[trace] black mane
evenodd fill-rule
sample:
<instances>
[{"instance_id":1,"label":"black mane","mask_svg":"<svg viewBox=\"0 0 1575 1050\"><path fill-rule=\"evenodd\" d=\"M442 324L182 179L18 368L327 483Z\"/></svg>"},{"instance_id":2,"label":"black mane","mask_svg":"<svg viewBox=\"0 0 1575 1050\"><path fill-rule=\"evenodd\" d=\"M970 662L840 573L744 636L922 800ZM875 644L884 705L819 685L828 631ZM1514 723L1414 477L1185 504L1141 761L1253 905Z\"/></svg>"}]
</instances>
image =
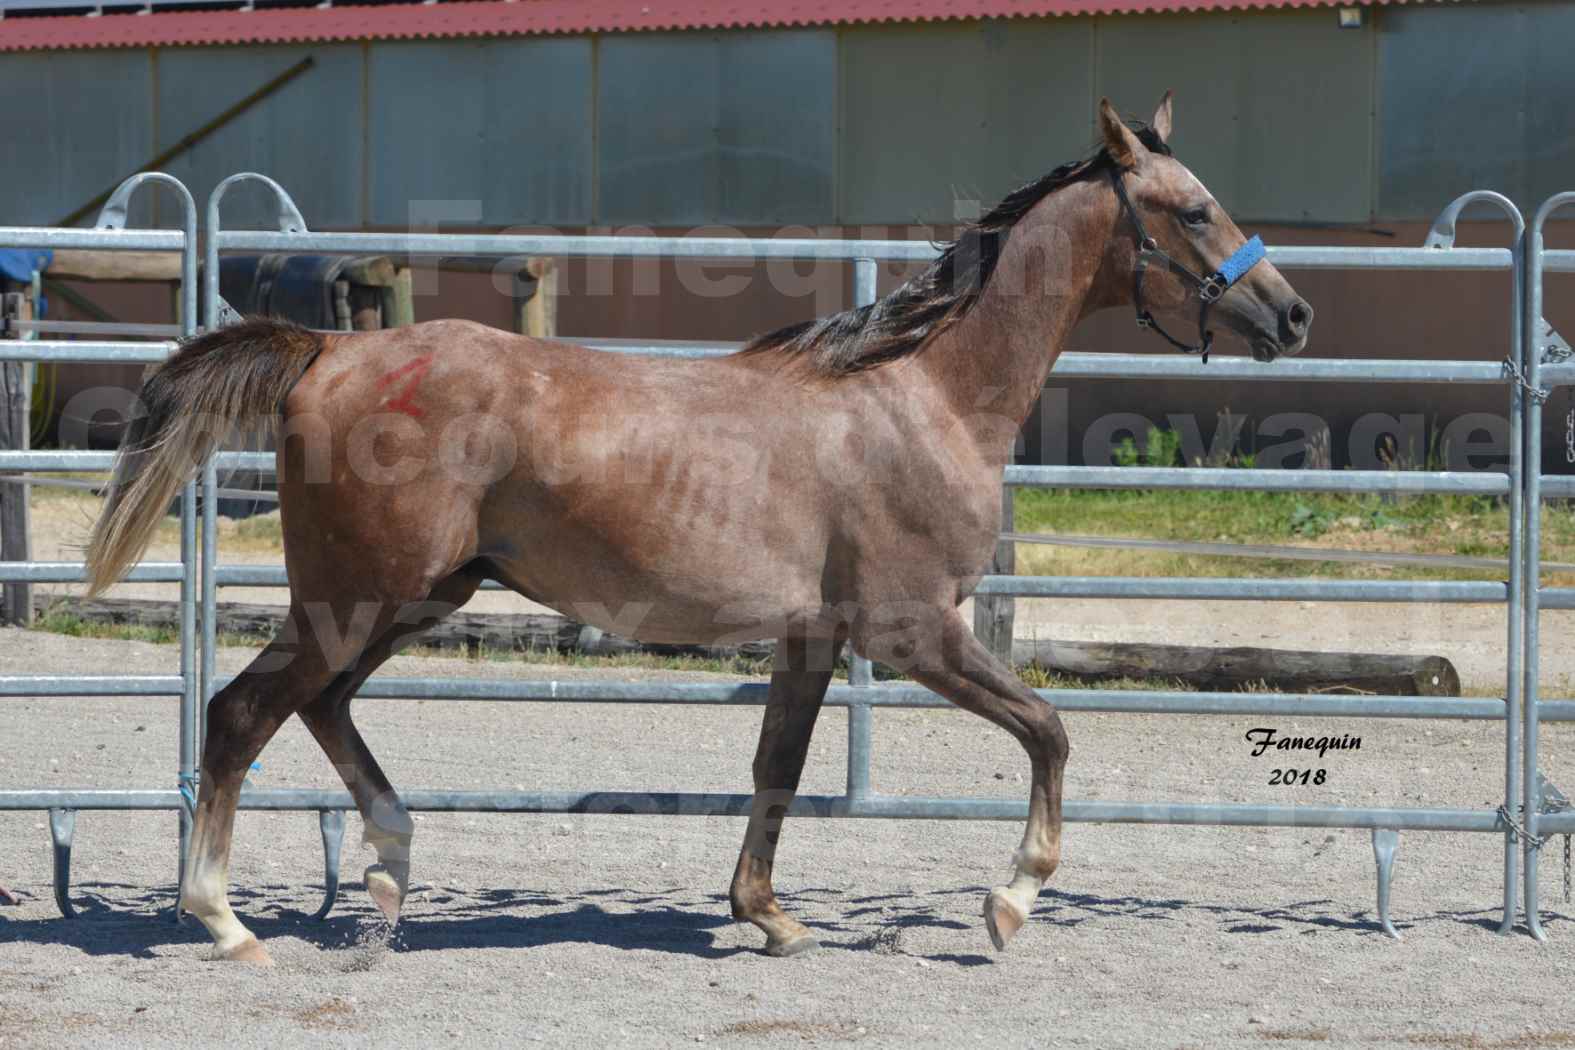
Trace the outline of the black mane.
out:
<instances>
[{"instance_id":1,"label":"black mane","mask_svg":"<svg viewBox=\"0 0 1575 1050\"><path fill-rule=\"evenodd\" d=\"M1012 227L1047 195L1067 185L1113 168L1114 161L1103 147L1086 158L1063 165L1008 195L984 217L963 229L927 269L875 303L822 318L791 325L752 340L738 352L744 355L779 354L803 360L815 374L829 379L875 368L921 351L930 339L963 318L978 300L993 273ZM1149 151L1168 156L1171 151L1152 127L1135 123L1132 128Z\"/></svg>"}]
</instances>

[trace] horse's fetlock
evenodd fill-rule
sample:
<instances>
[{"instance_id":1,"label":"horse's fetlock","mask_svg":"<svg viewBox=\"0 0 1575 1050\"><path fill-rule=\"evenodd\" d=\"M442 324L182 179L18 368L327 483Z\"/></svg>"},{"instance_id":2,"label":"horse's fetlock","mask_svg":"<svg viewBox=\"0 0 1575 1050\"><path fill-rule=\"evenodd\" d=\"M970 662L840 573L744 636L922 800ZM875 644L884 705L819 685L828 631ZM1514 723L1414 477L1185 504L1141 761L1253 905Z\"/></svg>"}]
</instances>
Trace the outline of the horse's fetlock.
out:
<instances>
[{"instance_id":1,"label":"horse's fetlock","mask_svg":"<svg viewBox=\"0 0 1575 1050\"><path fill-rule=\"evenodd\" d=\"M769 885L761 886L734 882L729 895L732 915L735 920L743 921L762 915L774 909L776 902L773 890Z\"/></svg>"},{"instance_id":2,"label":"horse's fetlock","mask_svg":"<svg viewBox=\"0 0 1575 1050\"><path fill-rule=\"evenodd\" d=\"M409 860L413 838L413 830L408 832L389 829L366 822L363 833L363 843L373 848L381 860Z\"/></svg>"},{"instance_id":3,"label":"horse's fetlock","mask_svg":"<svg viewBox=\"0 0 1575 1050\"><path fill-rule=\"evenodd\" d=\"M1045 844L1033 847L1021 847L1014 853L1013 862L1016 871L1033 877L1042 881L1048 881L1059 867L1060 855L1059 844Z\"/></svg>"}]
</instances>

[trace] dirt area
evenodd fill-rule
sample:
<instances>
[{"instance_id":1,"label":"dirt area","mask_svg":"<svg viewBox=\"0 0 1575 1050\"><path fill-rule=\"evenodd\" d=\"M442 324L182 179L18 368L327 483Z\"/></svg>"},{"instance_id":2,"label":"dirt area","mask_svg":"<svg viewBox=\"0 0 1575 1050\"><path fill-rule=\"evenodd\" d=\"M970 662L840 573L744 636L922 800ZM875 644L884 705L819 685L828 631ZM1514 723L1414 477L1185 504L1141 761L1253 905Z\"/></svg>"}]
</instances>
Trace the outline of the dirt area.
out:
<instances>
[{"instance_id":1,"label":"dirt area","mask_svg":"<svg viewBox=\"0 0 1575 1050\"><path fill-rule=\"evenodd\" d=\"M1402 834L1393 911L1406 940L1393 944L1373 928L1373 860L1368 835L1353 831L1070 825L1063 866L1010 951L993 953L978 913L985 889L1005 876L1020 829L1010 822L790 821L776 877L783 902L819 933L822 951L786 961L763 957L757 931L731 923L724 894L744 825L735 818L418 815L414 865L418 889L391 944L359 885L358 818L348 821L345 898L328 922L312 921L322 881L317 822L311 814L241 814L233 870L234 902L280 963L264 972L207 962L207 938L194 923L172 925L175 816L83 813L77 823L75 921L60 920L50 898L47 816L0 812L0 881L25 896L21 908L0 908L0 1047L388 1045L735 1046L1222 1048L1321 1046L1483 1048L1575 1046L1567 989L1575 975L1575 911L1559 898L1558 849L1542 865L1548 944L1495 936L1502 844L1496 836ZM1068 797L1492 807L1501 799L1502 727L1486 724L1069 714ZM397 786L746 790L760 712L750 709L363 701L359 720ZM177 724L171 700L4 700L0 786L171 786ZM958 711L879 712L874 734L874 788L888 793L1022 797L1028 765L1008 736ZM0 630L0 673L170 671L173 647ZM1360 734L1362 748L1328 755L1324 786L1269 787L1270 759L1252 759L1242 734L1260 723L1285 731ZM268 787L336 786L332 771L302 726L292 721L264 754L254 781ZM805 792L841 791L846 723L829 710L812 745ZM521 664L398 657L389 673L476 676L533 674ZM1548 726L1545 771L1567 790L1575 785L1575 732ZM1403 622L1384 636L1444 640L1470 633L1446 622ZM1189 617L1249 634L1272 627L1239 605L1217 620L1194 608ZM225 648L220 670L235 671L250 654ZM1148 607L1141 634L1166 630ZM602 673L553 666L556 679Z\"/></svg>"}]
</instances>

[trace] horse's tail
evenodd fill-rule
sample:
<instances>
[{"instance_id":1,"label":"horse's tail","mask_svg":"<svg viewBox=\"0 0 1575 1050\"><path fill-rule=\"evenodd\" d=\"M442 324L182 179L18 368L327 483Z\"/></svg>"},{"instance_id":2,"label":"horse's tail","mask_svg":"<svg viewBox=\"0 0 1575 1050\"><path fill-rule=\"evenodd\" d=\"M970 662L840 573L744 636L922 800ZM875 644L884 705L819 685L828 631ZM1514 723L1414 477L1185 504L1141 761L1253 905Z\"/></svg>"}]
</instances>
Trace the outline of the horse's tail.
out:
<instances>
[{"instance_id":1,"label":"horse's tail","mask_svg":"<svg viewBox=\"0 0 1575 1050\"><path fill-rule=\"evenodd\" d=\"M222 436L239 424L277 415L287 394L323 346L323 337L295 324L278 320L257 318L204 334L187 342L142 384L136 411L122 439L106 503L95 526L86 559L90 595L97 595L120 579L145 548L178 491Z\"/></svg>"}]
</instances>

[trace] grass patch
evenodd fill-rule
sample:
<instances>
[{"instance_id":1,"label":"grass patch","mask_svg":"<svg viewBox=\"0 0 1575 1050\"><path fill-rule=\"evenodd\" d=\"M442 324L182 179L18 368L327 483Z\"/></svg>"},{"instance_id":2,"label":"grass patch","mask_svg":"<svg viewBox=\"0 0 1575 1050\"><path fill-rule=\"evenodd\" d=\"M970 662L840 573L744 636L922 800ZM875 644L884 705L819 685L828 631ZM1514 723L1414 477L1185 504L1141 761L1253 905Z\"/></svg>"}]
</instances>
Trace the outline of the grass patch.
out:
<instances>
[{"instance_id":1,"label":"grass patch","mask_svg":"<svg viewBox=\"0 0 1575 1050\"><path fill-rule=\"evenodd\" d=\"M1481 543L1477 531L1501 533L1500 554L1507 550L1508 506L1495 497L1462 495L1414 496L1388 500L1376 494L1100 490L1030 490L1019 491L1015 502L1018 529L1153 537L1179 540L1284 543L1318 538L1337 528L1353 531L1431 534L1438 552L1456 553L1459 542ZM1566 521L1568 538L1575 541L1575 525ZM1471 530L1467 536L1454 536L1462 526Z\"/></svg>"},{"instance_id":2,"label":"grass patch","mask_svg":"<svg viewBox=\"0 0 1575 1050\"><path fill-rule=\"evenodd\" d=\"M1018 532L1256 544L1497 558L1508 558L1508 505L1492 496L1428 495L1387 498L1374 494L1326 494L1186 491L1044 490L1020 490L1015 497L1015 527ZM1443 569L1282 559L1190 555L1137 549L1081 548L1018 544L1019 573L1039 575L1238 576L1474 580L1503 580L1507 569ZM1544 560L1575 563L1575 510L1564 502L1546 505L1542 514ZM1575 585L1575 573L1544 573L1544 584Z\"/></svg>"},{"instance_id":3,"label":"grass patch","mask_svg":"<svg viewBox=\"0 0 1575 1050\"><path fill-rule=\"evenodd\" d=\"M228 519L220 519L221 533L221 543L256 551L283 551L281 518L278 510L269 513L256 515L232 522Z\"/></svg>"},{"instance_id":4,"label":"grass patch","mask_svg":"<svg viewBox=\"0 0 1575 1050\"><path fill-rule=\"evenodd\" d=\"M418 645L407 651L411 655L431 657L463 658L478 661L511 662L535 666L598 669L627 669L700 672L761 677L770 676L772 669L771 661L734 656L718 658L687 655L666 655L654 653L626 653L607 655L597 655L542 649L509 650L485 648L466 650L423 647Z\"/></svg>"},{"instance_id":5,"label":"grass patch","mask_svg":"<svg viewBox=\"0 0 1575 1050\"><path fill-rule=\"evenodd\" d=\"M50 611L35 619L32 630L81 638L135 641L163 644L179 642L178 631L167 628L134 625L94 622L68 612Z\"/></svg>"}]
</instances>

